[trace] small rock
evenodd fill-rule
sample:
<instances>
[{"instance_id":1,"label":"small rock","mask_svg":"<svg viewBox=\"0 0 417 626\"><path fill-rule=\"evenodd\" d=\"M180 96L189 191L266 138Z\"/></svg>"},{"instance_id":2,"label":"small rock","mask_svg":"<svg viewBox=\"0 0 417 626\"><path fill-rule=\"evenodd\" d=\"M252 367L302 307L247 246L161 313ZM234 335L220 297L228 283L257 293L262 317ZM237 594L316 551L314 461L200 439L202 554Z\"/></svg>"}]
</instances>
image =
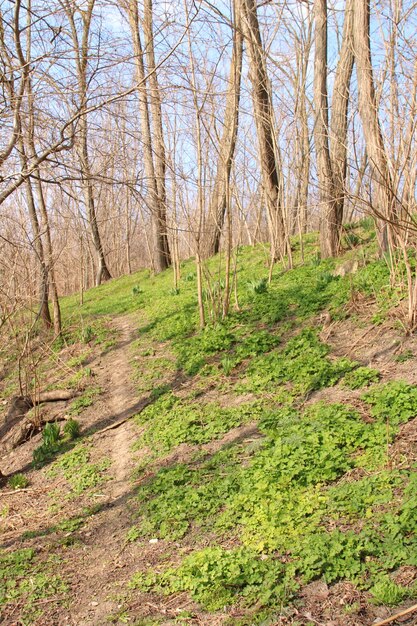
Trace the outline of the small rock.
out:
<instances>
[{"instance_id":1,"label":"small rock","mask_svg":"<svg viewBox=\"0 0 417 626\"><path fill-rule=\"evenodd\" d=\"M153 538L149 540L149 543L152 544L156 544L158 543L158 539L157 538Z\"/></svg>"},{"instance_id":2,"label":"small rock","mask_svg":"<svg viewBox=\"0 0 417 626\"><path fill-rule=\"evenodd\" d=\"M99 605L100 604L96 601L92 601L90 604L95 607Z\"/></svg>"},{"instance_id":3,"label":"small rock","mask_svg":"<svg viewBox=\"0 0 417 626\"><path fill-rule=\"evenodd\" d=\"M357 272L359 268L359 263L357 260L349 259L332 272L332 275L336 277L338 276L343 277L349 274L353 274Z\"/></svg>"}]
</instances>

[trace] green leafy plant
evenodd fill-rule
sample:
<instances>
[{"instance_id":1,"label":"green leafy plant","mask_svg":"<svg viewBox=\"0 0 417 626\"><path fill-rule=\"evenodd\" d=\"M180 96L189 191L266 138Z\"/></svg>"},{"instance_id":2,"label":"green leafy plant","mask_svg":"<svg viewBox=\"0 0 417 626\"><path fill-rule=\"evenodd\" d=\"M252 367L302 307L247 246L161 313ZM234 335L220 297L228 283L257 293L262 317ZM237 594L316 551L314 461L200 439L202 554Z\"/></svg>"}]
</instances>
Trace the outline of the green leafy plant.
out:
<instances>
[{"instance_id":1,"label":"green leafy plant","mask_svg":"<svg viewBox=\"0 0 417 626\"><path fill-rule=\"evenodd\" d=\"M391 606L397 605L406 598L408 594L407 589L395 583L389 576L385 575L380 577L370 590L376 604Z\"/></svg>"},{"instance_id":2,"label":"green leafy plant","mask_svg":"<svg viewBox=\"0 0 417 626\"><path fill-rule=\"evenodd\" d=\"M90 343L94 338L94 331L92 327L93 326L88 325L82 329L81 336L81 340L85 343Z\"/></svg>"},{"instance_id":3,"label":"green leafy plant","mask_svg":"<svg viewBox=\"0 0 417 626\"><path fill-rule=\"evenodd\" d=\"M380 377L378 370L367 367L359 367L346 374L343 379L343 385L351 389L358 389L369 385L378 381Z\"/></svg>"},{"instance_id":4,"label":"green leafy plant","mask_svg":"<svg viewBox=\"0 0 417 626\"><path fill-rule=\"evenodd\" d=\"M399 354L395 357L395 361L399 363L405 362L414 358L414 354L411 349L407 349Z\"/></svg>"},{"instance_id":5,"label":"green leafy plant","mask_svg":"<svg viewBox=\"0 0 417 626\"><path fill-rule=\"evenodd\" d=\"M110 478L105 475L105 471L110 467L111 463L109 459L103 459L97 463L90 463L90 451L88 446L81 444L62 455L59 459L55 461L50 470L50 475L53 476L61 471L71 488L71 497L75 497L90 489L99 485L104 481Z\"/></svg>"},{"instance_id":6,"label":"green leafy plant","mask_svg":"<svg viewBox=\"0 0 417 626\"><path fill-rule=\"evenodd\" d=\"M199 444L211 441L234 427L255 419L261 412L259 404L255 402L233 407L224 408L215 403L185 402L171 393L166 393L145 409L137 418L138 423L146 425L146 429L137 442L136 446L148 445L156 452L167 452L176 446L182 443Z\"/></svg>"},{"instance_id":7,"label":"green leafy plant","mask_svg":"<svg viewBox=\"0 0 417 626\"><path fill-rule=\"evenodd\" d=\"M284 349L254 359L247 369L247 388L252 389L266 389L272 382L283 383L292 383L296 392L301 394L310 392L317 389L335 384L342 376L354 368L356 364L346 359L341 359L337 361L331 361L326 357L329 352L329 348L319 340L316 332L311 329L306 329L288 342Z\"/></svg>"},{"instance_id":8,"label":"green leafy plant","mask_svg":"<svg viewBox=\"0 0 417 626\"><path fill-rule=\"evenodd\" d=\"M141 530L136 526L132 526L129 530L126 535L126 540L131 543L132 543L138 540L142 535Z\"/></svg>"},{"instance_id":9,"label":"green leafy plant","mask_svg":"<svg viewBox=\"0 0 417 626\"><path fill-rule=\"evenodd\" d=\"M34 620L38 621L43 612L39 608L39 601L56 596L65 596L68 588L62 578L48 571L48 564L37 562L35 549L25 548L10 552L0 551L0 607L19 603L21 608L20 615L23 623L34 623Z\"/></svg>"},{"instance_id":10,"label":"green leafy plant","mask_svg":"<svg viewBox=\"0 0 417 626\"><path fill-rule=\"evenodd\" d=\"M46 424L43 430L42 435L43 441L46 446L51 447L55 446L59 442L60 436L60 427L58 423L51 422Z\"/></svg>"},{"instance_id":11,"label":"green leafy plant","mask_svg":"<svg viewBox=\"0 0 417 626\"><path fill-rule=\"evenodd\" d=\"M407 421L411 418L417 416L417 387L402 381L392 381L383 385L379 385L363 395L362 399L371 406L371 416L380 421L389 420L390 424L395 426Z\"/></svg>"},{"instance_id":12,"label":"green leafy plant","mask_svg":"<svg viewBox=\"0 0 417 626\"><path fill-rule=\"evenodd\" d=\"M316 285L318 290L322 290L326 288L332 281L336 280L335 276L329 271L324 271L319 273L317 277L317 281Z\"/></svg>"},{"instance_id":13,"label":"green leafy plant","mask_svg":"<svg viewBox=\"0 0 417 626\"><path fill-rule=\"evenodd\" d=\"M313 255L311 259L311 263L314 267L318 267L321 263L322 261L321 257L321 253L318 251L316 251L314 255Z\"/></svg>"},{"instance_id":14,"label":"green leafy plant","mask_svg":"<svg viewBox=\"0 0 417 626\"><path fill-rule=\"evenodd\" d=\"M84 392L84 393L74 400L71 404L69 409L69 413L73 415L78 415L86 408L87 408L93 404L96 398L102 391L100 387L88 387Z\"/></svg>"},{"instance_id":15,"label":"green leafy plant","mask_svg":"<svg viewBox=\"0 0 417 626\"><path fill-rule=\"evenodd\" d=\"M279 561L272 558L262 560L257 554L244 548L233 550L225 550L219 547L211 547L195 553L186 558L180 567L166 571L161 576L138 573L130 581L130 587L145 590L158 586L166 593L172 593L180 591L189 591L194 599L209 610L216 610L236 601L236 596L240 596L247 605L257 601L260 606L268 605L271 601L281 601L289 594L282 584L283 576L283 566Z\"/></svg>"},{"instance_id":16,"label":"green leafy plant","mask_svg":"<svg viewBox=\"0 0 417 626\"><path fill-rule=\"evenodd\" d=\"M343 238L343 242L346 247L351 248L358 246L361 242L361 239L356 233L352 232L347 232L344 236Z\"/></svg>"},{"instance_id":17,"label":"green leafy plant","mask_svg":"<svg viewBox=\"0 0 417 626\"><path fill-rule=\"evenodd\" d=\"M87 383L88 379L92 378L92 371L90 367L86 367L81 369L70 377L67 381L67 386L71 388L80 388L84 387Z\"/></svg>"}]
</instances>

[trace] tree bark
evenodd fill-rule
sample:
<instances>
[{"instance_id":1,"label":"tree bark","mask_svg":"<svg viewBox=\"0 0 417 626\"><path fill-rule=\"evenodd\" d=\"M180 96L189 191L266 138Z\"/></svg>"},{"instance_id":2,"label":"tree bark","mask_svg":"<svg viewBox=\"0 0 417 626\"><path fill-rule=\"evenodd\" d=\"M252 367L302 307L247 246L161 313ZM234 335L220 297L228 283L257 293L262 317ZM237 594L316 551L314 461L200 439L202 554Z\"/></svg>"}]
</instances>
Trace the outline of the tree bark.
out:
<instances>
[{"instance_id":1,"label":"tree bark","mask_svg":"<svg viewBox=\"0 0 417 626\"><path fill-rule=\"evenodd\" d=\"M392 179L379 120L373 75L370 41L370 7L369 0L361 2L354 2L354 8L353 39L356 64L358 91L358 106L365 138L367 154L377 192L378 207L374 209L380 223L379 242L381 252L385 252L388 248L389 238L389 231L392 238L393 233L386 220L392 220L395 216L395 195L393 190Z\"/></svg>"},{"instance_id":2,"label":"tree bark","mask_svg":"<svg viewBox=\"0 0 417 626\"><path fill-rule=\"evenodd\" d=\"M159 130L156 134L156 141L159 151L160 158L156 158L158 165L155 165L152 139L150 107L147 88L144 55L139 26L139 16L137 0L129 0L125 8L127 12L131 31L138 86L137 90L139 102L140 120L144 153L144 165L147 182L147 201L152 217L154 232L154 267L156 272L164 271L170 264L170 259L167 236L166 213L165 199L160 197L159 193L165 194L165 158L163 144L162 125L162 117L158 123L158 112L160 108L158 104L158 99L152 103L157 116L156 127L160 124ZM157 170L161 175L158 191L158 181ZM151 58L154 64L153 54L148 53ZM149 22L149 4L147 17Z\"/></svg>"},{"instance_id":3,"label":"tree bark","mask_svg":"<svg viewBox=\"0 0 417 626\"><path fill-rule=\"evenodd\" d=\"M92 181L92 172L89 154L88 123L86 112L87 108L88 82L87 77L89 58L89 40L91 23L95 0L89 0L86 9L80 12L83 24L80 43L74 16L77 7L72 7L67 0L62 0L70 25L72 40L76 57L76 61L78 85L78 95L80 99L80 116L79 121L80 135L78 150L81 167L81 174L84 197L91 234L98 261L95 282L96 286L112 278L107 266L98 225L93 186Z\"/></svg>"},{"instance_id":4,"label":"tree bark","mask_svg":"<svg viewBox=\"0 0 417 626\"><path fill-rule=\"evenodd\" d=\"M240 20L235 10L233 40L233 49L230 68L229 85L227 94L222 138L219 148L216 176L209 206L209 213L204 256L209 257L219 252L220 240L223 227L227 203L227 189L230 184L230 177L236 145L239 119L240 89L242 72L243 42Z\"/></svg>"},{"instance_id":5,"label":"tree bark","mask_svg":"<svg viewBox=\"0 0 417 626\"><path fill-rule=\"evenodd\" d=\"M53 263L53 253L51 233L48 215L43 188L40 175L40 168L38 165L34 171L34 185L44 233L43 242L43 249L42 253L44 258L42 273L45 274L45 280L47 281L46 290L44 297L48 298L48 286L52 301L54 333L58 337L62 331L61 314L56 284ZM35 142L35 125L34 102L31 77L29 75L27 88L28 92L28 123L27 140L30 160L35 163L38 157ZM32 202L34 202L34 196L30 178L28 178L27 183L31 188L31 194ZM51 322L49 314L49 322L47 318L46 325ZM30 23L28 26L28 32L30 32ZM30 59L28 57L28 67L30 63Z\"/></svg>"},{"instance_id":6,"label":"tree bark","mask_svg":"<svg viewBox=\"0 0 417 626\"><path fill-rule=\"evenodd\" d=\"M340 245L340 240L344 215L344 209L346 190L348 113L350 86L354 63L353 40L353 6L354 0L346 0L341 49L336 71L333 89L330 129L330 154L335 198L334 209L335 239L337 243L336 254Z\"/></svg>"},{"instance_id":7,"label":"tree bark","mask_svg":"<svg viewBox=\"0 0 417 626\"><path fill-rule=\"evenodd\" d=\"M338 253L339 242L336 213L335 189L334 187L329 145L329 119L327 82L328 62L327 11L327 0L315 0L314 5L315 29L314 78L314 96L315 122L314 135L317 165L321 222L320 235L320 244L322 257L334 256Z\"/></svg>"},{"instance_id":8,"label":"tree bark","mask_svg":"<svg viewBox=\"0 0 417 626\"><path fill-rule=\"evenodd\" d=\"M26 198L33 239L33 246L38 261L40 274L39 279L39 310L38 314L43 323L44 327L47 329L51 328L52 322L49 307L49 289L48 270L45 258L44 247L42 241L42 234L40 229L39 220L37 213L31 178L27 177L25 182ZM28 168L28 158L22 135L18 142L22 171L26 172Z\"/></svg>"},{"instance_id":9,"label":"tree bark","mask_svg":"<svg viewBox=\"0 0 417 626\"><path fill-rule=\"evenodd\" d=\"M281 200L282 182L274 131L272 100L271 96L264 51L262 43L257 15L256 0L240 0L242 30L249 57L253 104L258 140L260 162L271 242L271 257L272 263L283 257L289 250L287 233Z\"/></svg>"},{"instance_id":10,"label":"tree bark","mask_svg":"<svg viewBox=\"0 0 417 626\"><path fill-rule=\"evenodd\" d=\"M159 227L161 231L161 243L166 266L171 266L171 257L169 245L167 229L166 204L166 154L163 130L161 98L156 69L154 46L153 23L152 0L144 0L144 18L143 25L148 74L149 74L149 98L151 114L151 126L154 139L154 151L152 155L154 159L154 168L156 179L156 183L158 198L158 217Z\"/></svg>"},{"instance_id":11,"label":"tree bark","mask_svg":"<svg viewBox=\"0 0 417 626\"><path fill-rule=\"evenodd\" d=\"M346 1L341 51L336 71L333 93L331 122L329 127L329 109L327 83L328 63L327 18L327 0L315 0L314 8L315 14L315 52L314 73L315 137L321 218L320 238L321 254L323 258L335 256L339 251L343 217L347 163L347 142L348 110L350 87L354 59L353 50L353 0Z\"/></svg>"}]
</instances>

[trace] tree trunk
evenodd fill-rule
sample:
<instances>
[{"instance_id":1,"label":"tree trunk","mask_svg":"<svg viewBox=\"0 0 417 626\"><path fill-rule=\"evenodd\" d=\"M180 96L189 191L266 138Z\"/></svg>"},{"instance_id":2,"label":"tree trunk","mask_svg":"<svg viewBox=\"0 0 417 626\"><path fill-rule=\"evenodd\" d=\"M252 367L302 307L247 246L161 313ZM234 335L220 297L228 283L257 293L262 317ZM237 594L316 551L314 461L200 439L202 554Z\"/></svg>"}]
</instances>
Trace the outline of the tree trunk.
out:
<instances>
[{"instance_id":1,"label":"tree trunk","mask_svg":"<svg viewBox=\"0 0 417 626\"><path fill-rule=\"evenodd\" d=\"M36 177L35 183L42 220L45 230L45 243L47 262L47 272L49 280L49 285L53 310L53 320L54 332L57 337L61 334L62 328L61 313L55 278L55 273L53 265L53 253L51 235L49 221L42 185L40 178L40 171L35 169Z\"/></svg>"},{"instance_id":2,"label":"tree trunk","mask_svg":"<svg viewBox=\"0 0 417 626\"><path fill-rule=\"evenodd\" d=\"M149 75L149 98L151 114L151 121L152 135L154 138L154 151L152 154L154 161L154 168L158 198L158 220L159 224L162 248L166 266L171 266L171 257L168 240L166 210L166 160L162 118L162 108L160 92L157 75L154 48L153 23L152 0L144 0L144 20L143 24L148 73Z\"/></svg>"},{"instance_id":3,"label":"tree trunk","mask_svg":"<svg viewBox=\"0 0 417 626\"><path fill-rule=\"evenodd\" d=\"M339 247L339 238L337 222L335 194L329 146L329 123L327 77L328 68L327 57L328 53L327 30L327 0L314 0L315 34L314 75L314 94L315 124L314 133L319 190L320 212L321 217L320 240L321 254L323 258L336 255Z\"/></svg>"},{"instance_id":4,"label":"tree trunk","mask_svg":"<svg viewBox=\"0 0 417 626\"><path fill-rule=\"evenodd\" d=\"M264 52L260 32L255 0L240 0L242 31L245 39L245 43L249 56L253 104L258 140L260 162L271 242L271 255L272 263L284 257L288 250L288 241L281 200L281 187L282 183L274 131L272 102Z\"/></svg>"},{"instance_id":5,"label":"tree trunk","mask_svg":"<svg viewBox=\"0 0 417 626\"><path fill-rule=\"evenodd\" d=\"M323 258L334 256L339 252L343 216L347 165L347 134L350 85L354 59L353 50L353 0L347 0L346 5L341 50L336 72L333 93L331 123L329 127L327 80L328 66L327 57L328 53L327 32L327 0L315 0L315 42L314 99L316 117L315 128L315 141L321 210L320 245Z\"/></svg>"},{"instance_id":6,"label":"tree trunk","mask_svg":"<svg viewBox=\"0 0 417 626\"><path fill-rule=\"evenodd\" d=\"M95 0L88 0L87 6L83 11L79 11L82 17L82 32L80 33L75 21L76 5L71 6L67 1L63 3L64 8L70 24L72 41L76 58L78 96L80 100L80 116L79 120L80 136L78 151L80 160L84 199L93 243L98 259L95 281L96 286L111 278L106 262L98 226L92 179L92 173L88 147L88 121L85 112L87 108L88 84L89 47L90 29Z\"/></svg>"},{"instance_id":7,"label":"tree trunk","mask_svg":"<svg viewBox=\"0 0 417 626\"><path fill-rule=\"evenodd\" d=\"M354 3L354 15L353 36L358 88L358 106L365 138L368 160L372 170L373 180L375 184L378 206L372 209L379 219L380 229L378 234L381 252L388 250L389 230L392 238L393 232L387 225L387 220L395 219L395 195L393 191L392 180L380 125L377 107L373 74L370 43L370 9L369 0Z\"/></svg>"},{"instance_id":8,"label":"tree trunk","mask_svg":"<svg viewBox=\"0 0 417 626\"><path fill-rule=\"evenodd\" d=\"M25 182L26 194L26 198L33 239L33 246L38 261L40 274L39 279L39 311L38 315L46 329L51 328L52 324L49 307L48 269L45 260L45 256L38 216L37 213L31 178L27 177ZM26 172L28 168L28 159L22 135L18 142L22 171Z\"/></svg>"},{"instance_id":9,"label":"tree trunk","mask_svg":"<svg viewBox=\"0 0 417 626\"><path fill-rule=\"evenodd\" d=\"M96 252L98 261L95 281L96 287L104 281L111 279L111 275L108 269L106 262L100 234L98 226L94 194L92 183L92 175L88 149L88 133L87 120L84 115L80 121L80 151L81 173L83 185L84 196L84 200L87 210L88 221L90 226L93 244Z\"/></svg>"},{"instance_id":10,"label":"tree trunk","mask_svg":"<svg viewBox=\"0 0 417 626\"><path fill-rule=\"evenodd\" d=\"M335 239L339 248L344 212L347 165L347 147L348 113L350 86L354 63L353 42L353 6L354 0L346 0L343 29L342 42L339 59L336 70L332 99L332 107L330 129L330 155L332 170L335 199L334 208Z\"/></svg>"},{"instance_id":11,"label":"tree trunk","mask_svg":"<svg viewBox=\"0 0 417 626\"><path fill-rule=\"evenodd\" d=\"M40 174L40 168L38 165L34 171L34 182L37 199L45 237L43 238L45 255L44 267L43 271L46 275L52 302L53 310L53 318L54 332L57 337L62 333L61 313L56 284L53 263L53 252L50 225ZM35 143L35 125L34 104L31 79L29 76L28 81L28 115L29 125L27 142L28 140L30 158L36 162L38 156ZM33 192L31 189L32 200L34 200L33 196ZM28 183L32 182L29 178Z\"/></svg>"},{"instance_id":12,"label":"tree trunk","mask_svg":"<svg viewBox=\"0 0 417 626\"><path fill-rule=\"evenodd\" d=\"M127 12L131 31L138 86L138 93L141 128L144 153L144 165L147 182L147 203L152 217L154 232L154 268L157 273L169 267L170 261L167 237L165 200L161 201L159 196L156 169L154 162L153 145L151 129L150 109L146 81L146 76L143 51L139 27L139 17L137 0L130 0L124 8ZM164 153L159 152L161 160L157 159L159 169L165 171L165 160ZM159 190L165 194L165 175L159 183ZM163 137L161 136L155 140L161 151L163 145ZM155 110L160 107L154 102ZM160 129L162 133L162 119Z\"/></svg>"},{"instance_id":13,"label":"tree trunk","mask_svg":"<svg viewBox=\"0 0 417 626\"><path fill-rule=\"evenodd\" d=\"M243 39L240 21L235 13L234 20L233 47L230 69L229 86L226 101L222 139L219 148L215 181L210 201L209 214L204 254L207 258L218 253L223 226L227 203L227 189L230 184L230 177L234 156L237 138L239 115L240 91L242 68L243 46Z\"/></svg>"}]
</instances>

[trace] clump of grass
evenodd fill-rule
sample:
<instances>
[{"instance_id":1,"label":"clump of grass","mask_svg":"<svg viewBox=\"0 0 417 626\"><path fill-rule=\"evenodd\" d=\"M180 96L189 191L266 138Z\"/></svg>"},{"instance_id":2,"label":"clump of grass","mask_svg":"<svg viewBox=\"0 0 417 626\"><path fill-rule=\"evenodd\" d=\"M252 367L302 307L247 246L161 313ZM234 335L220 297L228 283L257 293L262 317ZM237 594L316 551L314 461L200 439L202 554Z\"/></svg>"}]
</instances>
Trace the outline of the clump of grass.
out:
<instances>
[{"instance_id":1,"label":"clump of grass","mask_svg":"<svg viewBox=\"0 0 417 626\"><path fill-rule=\"evenodd\" d=\"M59 423L47 423L42 432L42 444L33 451L33 460L36 465L40 465L46 462L56 454L60 448L61 442L61 435Z\"/></svg>"},{"instance_id":2,"label":"clump of grass","mask_svg":"<svg viewBox=\"0 0 417 626\"><path fill-rule=\"evenodd\" d=\"M263 278L255 279L252 280L247 283L247 287L248 293L253 294L262 294L267 292L268 290L268 279L264 277Z\"/></svg>"},{"instance_id":3,"label":"clump of grass","mask_svg":"<svg viewBox=\"0 0 417 626\"><path fill-rule=\"evenodd\" d=\"M21 473L17 473L9 478L8 483L9 487L16 490L23 489L28 487L30 483L28 478L23 474Z\"/></svg>"},{"instance_id":4,"label":"clump of grass","mask_svg":"<svg viewBox=\"0 0 417 626\"><path fill-rule=\"evenodd\" d=\"M235 365L235 363L231 356L227 355L222 358L221 363L222 368L225 375L229 376L233 369Z\"/></svg>"},{"instance_id":5,"label":"clump of grass","mask_svg":"<svg viewBox=\"0 0 417 626\"><path fill-rule=\"evenodd\" d=\"M135 297L136 296L140 295L144 293L143 289L138 285L135 285L132 289L132 293Z\"/></svg>"},{"instance_id":6,"label":"clump of grass","mask_svg":"<svg viewBox=\"0 0 417 626\"><path fill-rule=\"evenodd\" d=\"M79 437L80 435L80 423L76 420L72 418L69 418L66 422L63 429L64 435L71 441Z\"/></svg>"},{"instance_id":7,"label":"clump of grass","mask_svg":"<svg viewBox=\"0 0 417 626\"><path fill-rule=\"evenodd\" d=\"M80 436L80 423L71 417L65 424L62 433L59 423L50 423L46 424L42 432L42 442L40 446L33 451L33 461L36 466L40 466L52 459L57 453L68 447L69 443Z\"/></svg>"}]
</instances>

